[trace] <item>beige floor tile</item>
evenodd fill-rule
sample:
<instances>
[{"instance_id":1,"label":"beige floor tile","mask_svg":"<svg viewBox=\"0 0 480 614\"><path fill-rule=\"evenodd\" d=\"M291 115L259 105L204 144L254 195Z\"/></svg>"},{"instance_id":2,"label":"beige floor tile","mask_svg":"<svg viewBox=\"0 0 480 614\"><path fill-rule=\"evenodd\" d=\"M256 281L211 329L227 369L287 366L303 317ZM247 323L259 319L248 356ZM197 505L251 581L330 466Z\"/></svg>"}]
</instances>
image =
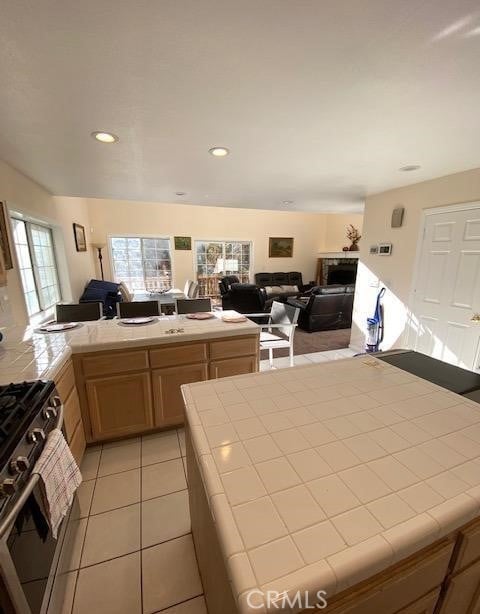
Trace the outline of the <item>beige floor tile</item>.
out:
<instances>
[{"instance_id":1,"label":"beige floor tile","mask_svg":"<svg viewBox=\"0 0 480 614\"><path fill-rule=\"evenodd\" d=\"M140 503L92 516L89 520L81 562L82 567L92 565L140 550Z\"/></svg>"},{"instance_id":2,"label":"beige floor tile","mask_svg":"<svg viewBox=\"0 0 480 614\"><path fill-rule=\"evenodd\" d=\"M100 477L134 469L140 467L140 442L125 444L109 448L103 448L99 466L98 477Z\"/></svg>"},{"instance_id":3,"label":"beige floor tile","mask_svg":"<svg viewBox=\"0 0 480 614\"><path fill-rule=\"evenodd\" d=\"M178 605L174 606L163 611L162 614L207 614L206 604L203 595L194 599L190 600Z\"/></svg>"},{"instance_id":4,"label":"beige floor tile","mask_svg":"<svg viewBox=\"0 0 480 614\"><path fill-rule=\"evenodd\" d=\"M181 453L182 457L186 456L185 432L184 428L178 428L177 431L180 445Z\"/></svg>"},{"instance_id":5,"label":"beige floor tile","mask_svg":"<svg viewBox=\"0 0 480 614\"><path fill-rule=\"evenodd\" d=\"M140 501L140 469L133 470L104 477L98 479L96 485L92 503L91 514L96 514L136 503Z\"/></svg>"},{"instance_id":6,"label":"beige floor tile","mask_svg":"<svg viewBox=\"0 0 480 614\"><path fill-rule=\"evenodd\" d=\"M136 444L140 442L141 438L140 436L135 436L137 437L131 437L103 444L103 449L108 449L116 447L121 446L132 444Z\"/></svg>"},{"instance_id":7,"label":"beige floor tile","mask_svg":"<svg viewBox=\"0 0 480 614\"><path fill-rule=\"evenodd\" d=\"M51 599L48 610L56 614L71 614L78 571L73 571L63 574L56 575L55 584L52 591Z\"/></svg>"},{"instance_id":8,"label":"beige floor tile","mask_svg":"<svg viewBox=\"0 0 480 614\"><path fill-rule=\"evenodd\" d=\"M82 519L71 520L66 531L59 562L59 572L62 573L78 569L80 565L80 560L86 532L88 519L84 518Z\"/></svg>"},{"instance_id":9,"label":"beige floor tile","mask_svg":"<svg viewBox=\"0 0 480 614\"><path fill-rule=\"evenodd\" d=\"M150 499L174 492L186 489L186 482L182 459L180 458L148 466L142 468L142 500Z\"/></svg>"},{"instance_id":10,"label":"beige floor tile","mask_svg":"<svg viewBox=\"0 0 480 614\"><path fill-rule=\"evenodd\" d=\"M178 436L176 430L171 430L142 437L142 466L149 465L181 457L181 453Z\"/></svg>"},{"instance_id":11,"label":"beige floor tile","mask_svg":"<svg viewBox=\"0 0 480 614\"><path fill-rule=\"evenodd\" d=\"M79 518L83 518L88 516L90 512L91 503L93 498L93 494L95 485L95 480L89 480L81 484L77 491L78 509L76 505L72 511L73 517Z\"/></svg>"},{"instance_id":12,"label":"beige floor tile","mask_svg":"<svg viewBox=\"0 0 480 614\"><path fill-rule=\"evenodd\" d=\"M142 551L142 569L144 613L149 614L166 608L191 598L201 595L203 591L197 565L192 537L189 535L146 549Z\"/></svg>"},{"instance_id":13,"label":"beige floor tile","mask_svg":"<svg viewBox=\"0 0 480 614\"><path fill-rule=\"evenodd\" d=\"M101 450L99 449L92 450L87 450L83 458L80 468L82 475L84 481L95 479L97 476L98 468L100 460Z\"/></svg>"},{"instance_id":14,"label":"beige floor tile","mask_svg":"<svg viewBox=\"0 0 480 614\"><path fill-rule=\"evenodd\" d=\"M80 570L77 585L74 602L73 614L141 614L141 594L140 553L134 553L107 562Z\"/></svg>"},{"instance_id":15,"label":"beige floor tile","mask_svg":"<svg viewBox=\"0 0 480 614\"><path fill-rule=\"evenodd\" d=\"M181 491L146 501L142 502L142 548L148 547L175 538L188 534L191 530L188 496L188 490Z\"/></svg>"}]
</instances>

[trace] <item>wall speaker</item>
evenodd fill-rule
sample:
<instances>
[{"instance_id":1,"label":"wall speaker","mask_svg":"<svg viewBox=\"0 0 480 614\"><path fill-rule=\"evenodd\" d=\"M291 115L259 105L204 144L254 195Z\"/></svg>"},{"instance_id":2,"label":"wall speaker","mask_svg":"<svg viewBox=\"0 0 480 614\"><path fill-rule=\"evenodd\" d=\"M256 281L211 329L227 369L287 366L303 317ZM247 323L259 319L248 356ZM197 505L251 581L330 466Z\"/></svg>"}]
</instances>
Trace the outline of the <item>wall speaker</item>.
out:
<instances>
[{"instance_id":1,"label":"wall speaker","mask_svg":"<svg viewBox=\"0 0 480 614\"><path fill-rule=\"evenodd\" d=\"M403 223L404 213L404 207L398 207L393 210L391 220L391 227L393 228L397 228L401 227Z\"/></svg>"}]
</instances>

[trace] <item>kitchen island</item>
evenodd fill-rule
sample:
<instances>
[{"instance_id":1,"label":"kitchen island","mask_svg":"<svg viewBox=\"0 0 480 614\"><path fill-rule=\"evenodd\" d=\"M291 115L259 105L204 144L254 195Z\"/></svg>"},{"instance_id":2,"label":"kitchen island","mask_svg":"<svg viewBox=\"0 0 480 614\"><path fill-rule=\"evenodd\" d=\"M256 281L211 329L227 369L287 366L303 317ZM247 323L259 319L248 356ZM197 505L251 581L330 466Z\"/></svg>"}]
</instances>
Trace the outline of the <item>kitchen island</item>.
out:
<instances>
[{"instance_id":1,"label":"kitchen island","mask_svg":"<svg viewBox=\"0 0 480 614\"><path fill-rule=\"evenodd\" d=\"M432 614L460 614L480 611L480 405L369 356L351 359L189 385L182 387L186 411L188 476L193 536L210 614L251 614L255 612L308 612L329 603L323 611L339 614Z\"/></svg>"},{"instance_id":2,"label":"kitchen island","mask_svg":"<svg viewBox=\"0 0 480 614\"><path fill-rule=\"evenodd\" d=\"M252 373L258 371L259 341L259 327L251 321L229 323L222 321L222 315L235 315L235 312L219 312L210 320L192 320L182 316L164 316L142 326L126 325L117 319L86 322L71 331L44 334L33 329L20 329L8 331L0 350L0 383L4 384L23 380L54 379L65 406L65 419L69 444L79 451L76 458L80 458L86 443L122 438L181 424L184 419L180 384L243 373ZM75 434L79 423L83 426L77 433L78 443Z\"/></svg>"}]
</instances>

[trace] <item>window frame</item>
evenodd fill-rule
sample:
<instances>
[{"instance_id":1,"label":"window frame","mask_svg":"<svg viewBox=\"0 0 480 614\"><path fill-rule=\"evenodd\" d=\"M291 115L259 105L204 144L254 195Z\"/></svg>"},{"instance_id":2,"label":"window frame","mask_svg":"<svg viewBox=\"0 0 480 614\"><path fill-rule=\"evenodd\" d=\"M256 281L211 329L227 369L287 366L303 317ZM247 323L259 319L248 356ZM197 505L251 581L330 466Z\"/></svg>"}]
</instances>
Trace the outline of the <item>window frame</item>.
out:
<instances>
[{"instance_id":1,"label":"window frame","mask_svg":"<svg viewBox=\"0 0 480 614\"><path fill-rule=\"evenodd\" d=\"M210 239L197 238L193 239L193 262L194 278L198 283L197 245L200 243L218 243L222 244L222 249L225 250L225 246L229 243L233 243L248 244L250 249L249 254L249 263L248 282L251 283L252 278L254 275L254 239L238 239L240 238L233 239L231 238L227 239L209 238ZM214 298L220 296L219 290ZM226 256L225 251L223 251L223 256ZM213 295L205 295L209 297ZM227 258L223 259L227 261ZM225 273L221 274L225 276Z\"/></svg>"},{"instance_id":2,"label":"window frame","mask_svg":"<svg viewBox=\"0 0 480 614\"><path fill-rule=\"evenodd\" d=\"M54 228L50 225L37 220L28 219L12 212L10 215L10 220L12 236L12 242L15 252L15 256L19 273L19 279L22 290L26 294L21 273L21 269L13 227L13 220L24 225L25 232L35 291L39 310L29 314L29 308L26 299L25 306L29 319L35 318L42 314L50 311L57 304L63 300L62 286L60 280L57 251L54 233ZM50 238L55 284L58 296L56 301L48 305L45 304L42 289L39 268L34 252L32 232L32 225L47 230Z\"/></svg>"},{"instance_id":3,"label":"window frame","mask_svg":"<svg viewBox=\"0 0 480 614\"><path fill-rule=\"evenodd\" d=\"M145 239L156 239L168 241L168 248L170 256L171 270L171 279L172 289L174 286L175 272L174 253L174 249L172 249L172 237L168 235L129 233L116 233L112 234L108 234L107 237L108 252L110 263L112 278L118 280L115 269L115 262L113 254L112 239L121 238L130 239L128 238ZM146 290L133 290L131 294L144 292L148 294L149 290L145 289Z\"/></svg>"}]
</instances>

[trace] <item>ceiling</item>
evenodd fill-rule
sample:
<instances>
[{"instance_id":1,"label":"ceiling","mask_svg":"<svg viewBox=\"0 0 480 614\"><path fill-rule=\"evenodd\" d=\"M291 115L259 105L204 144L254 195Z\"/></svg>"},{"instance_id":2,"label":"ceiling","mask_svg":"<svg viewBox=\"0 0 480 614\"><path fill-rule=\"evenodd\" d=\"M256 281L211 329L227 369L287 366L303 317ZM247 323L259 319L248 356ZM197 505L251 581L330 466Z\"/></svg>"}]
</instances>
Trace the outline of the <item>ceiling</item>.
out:
<instances>
[{"instance_id":1,"label":"ceiling","mask_svg":"<svg viewBox=\"0 0 480 614\"><path fill-rule=\"evenodd\" d=\"M3 0L0 10L0 157L56 194L270 209L342 212L361 211L366 194L480 166L480 11L476 0L178 0ZM89 135L96 130L109 130L121 138L114 146L98 143ZM227 158L213 158L207 150L214 145L227 146L231 152ZM408 173L397 170L407 164L421 164L421 170Z\"/></svg>"}]
</instances>

